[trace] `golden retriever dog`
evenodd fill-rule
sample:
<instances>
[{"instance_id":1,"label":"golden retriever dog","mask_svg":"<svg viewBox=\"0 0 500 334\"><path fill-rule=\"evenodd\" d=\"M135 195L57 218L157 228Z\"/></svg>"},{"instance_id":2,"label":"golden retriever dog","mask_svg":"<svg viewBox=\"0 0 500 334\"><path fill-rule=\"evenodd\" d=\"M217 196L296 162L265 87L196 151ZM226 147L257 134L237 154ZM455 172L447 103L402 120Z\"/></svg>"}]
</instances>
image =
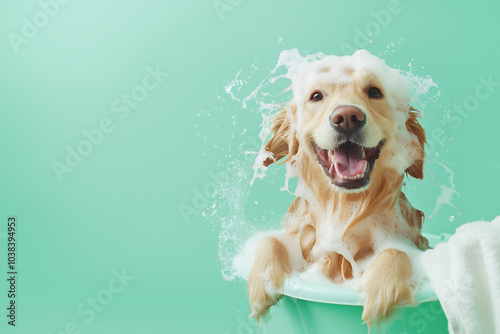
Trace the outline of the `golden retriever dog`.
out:
<instances>
[{"instance_id":1,"label":"golden retriever dog","mask_svg":"<svg viewBox=\"0 0 500 334\"><path fill-rule=\"evenodd\" d=\"M248 294L252 316L258 319L280 298L284 281L292 271L302 271L314 265L333 282L338 283L359 279L359 288L364 299L363 319L369 326L388 316L395 306L414 303L412 284L412 261L401 245L422 251L428 248L428 242L421 234L423 213L412 207L402 191L405 174L418 179L423 179L423 170L425 134L417 119L420 113L409 105L408 86L398 71L386 66L384 61L361 49L352 56L338 57L330 56L309 63L292 80L293 99L273 117L271 128L272 137L265 146L268 156L262 165L266 166L276 163L286 163L293 170L298 181L294 200L284 218L285 229L282 235L263 238L257 245L254 262L248 278ZM301 254L301 262L292 259L291 253Z\"/></svg>"}]
</instances>

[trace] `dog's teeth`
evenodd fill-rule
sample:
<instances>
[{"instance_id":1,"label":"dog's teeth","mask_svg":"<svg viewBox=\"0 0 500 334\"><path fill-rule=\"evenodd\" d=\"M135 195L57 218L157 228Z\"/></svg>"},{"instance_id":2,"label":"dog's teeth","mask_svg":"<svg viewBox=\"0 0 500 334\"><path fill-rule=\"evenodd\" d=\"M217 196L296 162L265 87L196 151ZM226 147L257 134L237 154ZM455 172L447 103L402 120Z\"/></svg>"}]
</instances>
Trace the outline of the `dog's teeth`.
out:
<instances>
[{"instance_id":1,"label":"dog's teeth","mask_svg":"<svg viewBox=\"0 0 500 334\"><path fill-rule=\"evenodd\" d=\"M362 179L364 177L364 173L360 173L353 176L348 176L339 174L337 175L339 179L344 180L355 180Z\"/></svg>"},{"instance_id":2,"label":"dog's teeth","mask_svg":"<svg viewBox=\"0 0 500 334\"><path fill-rule=\"evenodd\" d=\"M328 151L328 159L331 160L332 160L333 155L333 151L329 150Z\"/></svg>"}]
</instances>

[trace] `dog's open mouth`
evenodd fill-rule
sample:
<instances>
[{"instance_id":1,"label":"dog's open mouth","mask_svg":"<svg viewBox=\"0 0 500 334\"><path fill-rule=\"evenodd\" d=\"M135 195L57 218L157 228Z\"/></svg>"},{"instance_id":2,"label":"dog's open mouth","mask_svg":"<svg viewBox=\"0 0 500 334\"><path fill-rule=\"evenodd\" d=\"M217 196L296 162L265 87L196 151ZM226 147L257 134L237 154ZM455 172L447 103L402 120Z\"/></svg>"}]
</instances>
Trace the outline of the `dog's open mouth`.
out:
<instances>
[{"instance_id":1,"label":"dog's open mouth","mask_svg":"<svg viewBox=\"0 0 500 334\"><path fill-rule=\"evenodd\" d=\"M331 178L333 184L340 187L353 190L364 187L369 184L370 178L370 174L373 170L376 159L379 157L381 149L385 140L381 140L377 146L370 148L364 147L355 143L348 141L342 144L333 150L328 150L322 149L314 143L313 147L320 165L324 168L325 174Z\"/></svg>"}]
</instances>

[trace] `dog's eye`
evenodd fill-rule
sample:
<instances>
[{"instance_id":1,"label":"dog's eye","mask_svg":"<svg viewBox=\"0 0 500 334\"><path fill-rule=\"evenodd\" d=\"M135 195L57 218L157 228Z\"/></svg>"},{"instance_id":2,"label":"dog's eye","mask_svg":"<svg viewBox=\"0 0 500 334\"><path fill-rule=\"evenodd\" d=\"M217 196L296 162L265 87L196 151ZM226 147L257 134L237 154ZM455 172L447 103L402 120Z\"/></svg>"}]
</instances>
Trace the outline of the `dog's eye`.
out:
<instances>
[{"instance_id":1,"label":"dog's eye","mask_svg":"<svg viewBox=\"0 0 500 334\"><path fill-rule=\"evenodd\" d=\"M368 91L368 96L371 98L375 98L377 99L382 97L382 93L381 92L378 88L374 87L371 87Z\"/></svg>"},{"instance_id":2,"label":"dog's eye","mask_svg":"<svg viewBox=\"0 0 500 334\"><path fill-rule=\"evenodd\" d=\"M319 101L323 99L323 94L322 96L321 92L315 91L317 92L312 93L310 99L312 101Z\"/></svg>"}]
</instances>

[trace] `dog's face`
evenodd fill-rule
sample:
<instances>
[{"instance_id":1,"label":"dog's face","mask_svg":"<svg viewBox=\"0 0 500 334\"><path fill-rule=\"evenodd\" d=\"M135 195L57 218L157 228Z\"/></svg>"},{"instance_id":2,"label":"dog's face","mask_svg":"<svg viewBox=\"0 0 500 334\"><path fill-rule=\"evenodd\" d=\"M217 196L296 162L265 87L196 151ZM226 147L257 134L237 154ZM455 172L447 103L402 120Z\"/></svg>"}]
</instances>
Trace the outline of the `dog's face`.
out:
<instances>
[{"instance_id":1,"label":"dog's face","mask_svg":"<svg viewBox=\"0 0 500 334\"><path fill-rule=\"evenodd\" d=\"M325 175L334 186L350 192L360 191L368 187L370 180L370 175L373 171L377 160L386 141L391 139L390 133L393 126L393 111L386 97L386 91L381 83L374 74L367 70L352 70L347 73L347 80L341 84L336 84L322 79L322 73L318 73L318 78L312 82L304 93L297 101L300 105L300 113L297 128L297 134L304 149L310 157L316 159L323 170ZM328 72L329 68L325 67L320 72Z\"/></svg>"},{"instance_id":2,"label":"dog's face","mask_svg":"<svg viewBox=\"0 0 500 334\"><path fill-rule=\"evenodd\" d=\"M322 183L328 183L337 191L348 193L362 192L370 187L370 181L375 178L382 181L388 174L389 169L397 175L409 174L417 178L423 178L423 146L425 142L424 132L417 120L418 113L408 105L408 91L406 83L399 73L395 70L387 68L383 61L366 53L360 54L371 62L375 58L376 66L359 66L359 63L349 63L356 55L323 60L304 68L302 76L296 76L292 85L294 96L288 111L283 111L275 118L273 126L274 136L265 148L273 153L275 162L288 154L289 158L297 153L299 145L304 158L315 163L315 167L307 172L317 174L323 179Z\"/></svg>"}]
</instances>

